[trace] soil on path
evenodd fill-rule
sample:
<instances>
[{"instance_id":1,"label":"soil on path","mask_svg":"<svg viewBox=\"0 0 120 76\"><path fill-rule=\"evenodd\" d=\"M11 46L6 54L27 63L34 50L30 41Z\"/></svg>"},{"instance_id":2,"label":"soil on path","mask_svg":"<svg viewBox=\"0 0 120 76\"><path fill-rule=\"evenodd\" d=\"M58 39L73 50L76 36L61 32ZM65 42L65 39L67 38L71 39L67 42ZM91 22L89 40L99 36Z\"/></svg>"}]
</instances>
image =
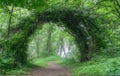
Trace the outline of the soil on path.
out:
<instances>
[{"instance_id":1,"label":"soil on path","mask_svg":"<svg viewBox=\"0 0 120 76\"><path fill-rule=\"evenodd\" d=\"M29 76L71 76L70 73L69 69L59 65L55 64L55 62L49 62L48 65L48 67L44 68L38 67L34 68Z\"/></svg>"}]
</instances>

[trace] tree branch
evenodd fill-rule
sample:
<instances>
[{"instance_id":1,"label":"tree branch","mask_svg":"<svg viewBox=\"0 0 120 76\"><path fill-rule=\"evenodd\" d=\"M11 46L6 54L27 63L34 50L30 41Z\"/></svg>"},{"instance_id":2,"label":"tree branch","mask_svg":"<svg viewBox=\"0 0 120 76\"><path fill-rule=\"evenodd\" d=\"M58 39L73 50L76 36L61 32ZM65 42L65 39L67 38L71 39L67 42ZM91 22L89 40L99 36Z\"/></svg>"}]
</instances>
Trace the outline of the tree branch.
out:
<instances>
[{"instance_id":1,"label":"tree branch","mask_svg":"<svg viewBox=\"0 0 120 76\"><path fill-rule=\"evenodd\" d=\"M105 1L106 0L102 0L98 2L94 5L94 6L86 10L88 11L92 10L94 8L98 5Z\"/></svg>"},{"instance_id":2,"label":"tree branch","mask_svg":"<svg viewBox=\"0 0 120 76\"><path fill-rule=\"evenodd\" d=\"M9 22L8 27L8 38L10 33L10 28L12 19L12 15L14 10L14 5L12 5L12 8L10 12Z\"/></svg>"}]
</instances>

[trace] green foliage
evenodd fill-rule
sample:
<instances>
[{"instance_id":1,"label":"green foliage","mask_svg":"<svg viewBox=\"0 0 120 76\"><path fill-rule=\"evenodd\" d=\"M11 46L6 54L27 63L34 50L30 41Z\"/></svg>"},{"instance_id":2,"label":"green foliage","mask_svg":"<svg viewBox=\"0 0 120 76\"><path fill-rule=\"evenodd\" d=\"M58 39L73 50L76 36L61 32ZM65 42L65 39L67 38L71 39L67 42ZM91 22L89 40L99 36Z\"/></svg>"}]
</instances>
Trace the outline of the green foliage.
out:
<instances>
[{"instance_id":1,"label":"green foliage","mask_svg":"<svg viewBox=\"0 0 120 76\"><path fill-rule=\"evenodd\" d=\"M11 5L16 7L20 7L30 9L28 10L36 9L36 11L37 11L41 12L39 11L43 10L44 6L46 3L45 2L47 1L43 0L33 0L35 1L29 0L0 0L1 3L0 4L1 6L0 7L4 7L5 9L5 6L11 6Z\"/></svg>"},{"instance_id":2,"label":"green foliage","mask_svg":"<svg viewBox=\"0 0 120 76\"><path fill-rule=\"evenodd\" d=\"M63 61L58 64L60 64L65 65L71 68L72 70L72 72L73 76L78 76L82 75L87 76L97 76L95 75L100 76L107 76L112 75L117 76L115 75L120 75L120 68L119 70L120 66L120 61L119 63L120 57L112 58L108 58L101 56L103 57L99 56L97 57L92 60L88 62L80 63L75 63L70 60Z\"/></svg>"},{"instance_id":3,"label":"green foliage","mask_svg":"<svg viewBox=\"0 0 120 76\"><path fill-rule=\"evenodd\" d=\"M26 53L27 49L27 42L30 40L26 37L31 36L30 34L32 34L34 30L33 28L32 32L30 29L34 26L30 25L28 26L30 27L26 27L30 22L30 24L34 23L34 21L33 23L34 19L27 18L27 19L23 19L23 22L20 23L22 24L27 20L27 21L30 20L29 23L25 23L24 25L19 25L19 23L17 27L11 27L11 29L13 29L17 28L17 33L16 30L13 30L12 35L11 33L11 37L9 37L9 38L2 41L2 45L4 46L4 52L2 56L4 58L2 59L6 61L5 62L3 61L0 62L2 63L4 67L1 69L5 68L3 69L10 69L10 65L12 68L20 67L21 65L25 65L27 62L27 51ZM21 28L23 30L25 30L20 32ZM35 25L34 28L36 28ZM12 62L11 60L12 58Z\"/></svg>"},{"instance_id":4,"label":"green foliage","mask_svg":"<svg viewBox=\"0 0 120 76\"><path fill-rule=\"evenodd\" d=\"M91 53L89 52L96 49L92 49L94 48L89 45L93 44L97 48L100 48L104 46L102 45L106 43L104 41L104 37L102 33L103 32L99 32L102 30L98 24L98 23L95 19L91 17L87 14L85 14L80 11L79 10L66 8L67 9L55 9L51 10L49 9L42 13L40 13L40 17L40 18L38 18L34 19L34 17L29 17L25 19L22 19L21 22L18 23L16 27L10 28L14 31L13 32L17 30L17 32L21 33L21 34L17 36L18 35L13 35L13 37L9 38L6 45L8 45L7 48L8 51L14 51L15 55L15 64L20 64L18 63L24 64L26 62L27 58L25 56L27 55L25 51L23 50L26 50L29 37L34 33L37 28L37 22L34 21L38 19L39 19L41 23L43 20L44 22L48 21L47 22L51 21L54 22L63 22L65 24L64 26L69 29L70 33L74 36L77 44L79 48L82 48L81 53L81 60L85 61L89 59L91 55L88 53ZM46 15L44 16L46 17L42 18L41 17L41 16ZM96 42L95 44L93 41L93 39ZM23 57L26 60L22 60ZM89 54L89 58L86 57L88 57L87 55ZM20 44L23 43L24 43L24 45ZM90 38L90 39L87 38L91 37ZM69 21L68 19L69 17ZM82 26L84 27L81 27ZM99 41L100 40L102 41Z\"/></svg>"},{"instance_id":5,"label":"green foliage","mask_svg":"<svg viewBox=\"0 0 120 76\"><path fill-rule=\"evenodd\" d=\"M72 57L77 63L81 58L81 61L86 61L90 59L95 55L99 53L100 54L104 53L109 56L109 51L111 53L119 53L119 46L120 44L119 39L120 41L119 33L120 29L119 24L120 19L119 16L120 13L119 8L119 1L117 0L111 1L113 0L59 0L51 0L47 1L43 0L33 0L35 1L29 0L0 0L0 7L3 9L0 9L0 18L1 16L0 23L0 72L4 72L10 70L8 69L19 67L27 64L27 50L28 44L30 40L29 38L34 34L37 29L40 30L39 25L41 28L41 24L48 22L56 23L57 25L61 25L65 27L67 32L71 34L74 38L71 38L68 34L64 34L58 31L54 33L53 34L52 42L53 40L54 44L53 51L53 56L55 53L55 51L58 40L61 37L57 34L59 33L62 35L66 35L67 39L72 42L75 39L78 49L79 47L79 52L77 51L71 52L70 56L70 60ZM101 61L99 63L94 61L94 60L90 61L90 62L73 65L76 72L75 75L79 75L79 73L84 74L89 74L94 75L92 74L107 75L117 75L120 71L119 66L119 62L116 61L120 59L119 58L115 58L117 59L109 59L105 62ZM7 36L8 32L7 33L9 25L10 25L10 34L11 35ZM35 63L38 64L44 64L44 59L43 61L37 62ZM42 46L41 48L42 52L47 53L44 51L46 51ZM14 10L12 14L11 12L11 8L14 7ZM12 18L11 23L12 24L9 23L10 19L10 14ZM47 39L43 35L43 42ZM42 34L46 34L44 33L47 28L42 31ZM77 53L78 56L73 55ZM113 56L114 55L110 55L112 58ZM52 24L47 24L50 25L54 25ZM21 11L18 10L21 9ZM79 57L80 54L81 57ZM80 67L77 66L82 66Z\"/></svg>"},{"instance_id":6,"label":"green foliage","mask_svg":"<svg viewBox=\"0 0 120 76\"><path fill-rule=\"evenodd\" d=\"M61 43L61 37L64 41L63 40L63 44L67 44L69 47L73 47L71 46L75 45L74 37L73 37L66 31L65 27L61 26L58 24L59 25L51 23L48 23L43 25L41 30L37 30L35 34L31 36L30 40L31 38L31 40L29 44L28 51L29 57L27 58L31 58L29 59L36 57L38 57L38 52L36 51L39 51L39 57L46 57L48 52L46 49L47 46L46 45L47 41L46 43L47 39L47 34L49 26L52 26L53 28L52 34L51 37L51 43L52 41L51 46L51 55L55 55L59 53L57 52L60 50L58 50L61 45L62 41ZM37 48L37 44L39 46L39 49ZM38 44L35 43L39 42L39 45Z\"/></svg>"},{"instance_id":7,"label":"green foliage","mask_svg":"<svg viewBox=\"0 0 120 76\"><path fill-rule=\"evenodd\" d=\"M31 64L42 67L47 67L49 65L47 63L51 61L53 61L57 62L63 59L58 56L49 56L51 57L47 57L41 58L43 57L34 59L31 61L30 62Z\"/></svg>"}]
</instances>

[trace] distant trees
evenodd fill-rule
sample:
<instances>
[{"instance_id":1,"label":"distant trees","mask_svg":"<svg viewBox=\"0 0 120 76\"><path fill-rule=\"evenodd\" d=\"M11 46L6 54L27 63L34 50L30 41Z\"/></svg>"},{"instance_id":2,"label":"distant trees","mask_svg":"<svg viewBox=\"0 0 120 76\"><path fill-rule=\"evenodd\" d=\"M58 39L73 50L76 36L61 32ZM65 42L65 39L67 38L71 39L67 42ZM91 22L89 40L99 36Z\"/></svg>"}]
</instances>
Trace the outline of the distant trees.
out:
<instances>
[{"instance_id":1,"label":"distant trees","mask_svg":"<svg viewBox=\"0 0 120 76\"><path fill-rule=\"evenodd\" d=\"M59 39L58 37L59 41L58 46L58 54L61 56L65 56L65 47L64 40L64 36L61 32L59 35Z\"/></svg>"},{"instance_id":2,"label":"distant trees","mask_svg":"<svg viewBox=\"0 0 120 76\"><path fill-rule=\"evenodd\" d=\"M36 51L37 57L40 57L40 38L39 35L36 39L36 43L35 41L36 45Z\"/></svg>"},{"instance_id":3,"label":"distant trees","mask_svg":"<svg viewBox=\"0 0 120 76\"><path fill-rule=\"evenodd\" d=\"M52 52L52 44L51 40L52 36L51 38L53 30L53 26L52 25L50 26L49 24L47 32L47 36L45 37L47 37L46 44L47 42L46 49L47 53L46 51L48 57L49 56L50 56Z\"/></svg>"}]
</instances>

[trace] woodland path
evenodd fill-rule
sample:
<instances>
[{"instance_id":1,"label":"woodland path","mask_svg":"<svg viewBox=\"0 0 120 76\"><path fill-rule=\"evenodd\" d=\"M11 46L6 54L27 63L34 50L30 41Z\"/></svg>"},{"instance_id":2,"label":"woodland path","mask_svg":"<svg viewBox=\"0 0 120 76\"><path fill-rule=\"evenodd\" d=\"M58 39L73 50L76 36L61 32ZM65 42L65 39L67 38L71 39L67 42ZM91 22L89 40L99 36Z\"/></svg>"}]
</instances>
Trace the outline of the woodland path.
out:
<instances>
[{"instance_id":1,"label":"woodland path","mask_svg":"<svg viewBox=\"0 0 120 76\"><path fill-rule=\"evenodd\" d=\"M57 64L54 62L49 62L48 65L49 66L45 68L37 67L33 69L30 75L27 76L71 76L70 73L69 69Z\"/></svg>"}]
</instances>

